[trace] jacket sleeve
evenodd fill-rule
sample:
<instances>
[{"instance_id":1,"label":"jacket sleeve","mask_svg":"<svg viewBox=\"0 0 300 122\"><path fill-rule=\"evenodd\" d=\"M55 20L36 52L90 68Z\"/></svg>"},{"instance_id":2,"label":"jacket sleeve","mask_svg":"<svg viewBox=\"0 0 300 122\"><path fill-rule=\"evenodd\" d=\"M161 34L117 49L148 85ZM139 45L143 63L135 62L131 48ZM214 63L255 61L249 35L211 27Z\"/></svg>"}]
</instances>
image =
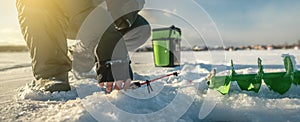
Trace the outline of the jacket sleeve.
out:
<instances>
[{"instance_id":1,"label":"jacket sleeve","mask_svg":"<svg viewBox=\"0 0 300 122\"><path fill-rule=\"evenodd\" d=\"M130 62L128 52L123 38L122 37L123 35L116 30L115 30L113 23L105 32L101 38L99 42L96 50L97 58L97 76L98 82L113 82L117 80L125 80L129 78L131 78Z\"/></svg>"}]
</instances>

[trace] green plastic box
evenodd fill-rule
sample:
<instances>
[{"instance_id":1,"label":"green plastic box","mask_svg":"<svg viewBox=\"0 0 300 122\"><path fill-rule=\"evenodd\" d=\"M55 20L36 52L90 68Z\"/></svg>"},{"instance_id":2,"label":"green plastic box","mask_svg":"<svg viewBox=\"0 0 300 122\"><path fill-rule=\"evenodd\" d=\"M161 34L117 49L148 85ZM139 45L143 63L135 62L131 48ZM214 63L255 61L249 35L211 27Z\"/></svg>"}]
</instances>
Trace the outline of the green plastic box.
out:
<instances>
[{"instance_id":1,"label":"green plastic box","mask_svg":"<svg viewBox=\"0 0 300 122\"><path fill-rule=\"evenodd\" d=\"M152 44L153 48L154 60L155 66L160 67L172 67L180 65L180 50L181 34L181 29L174 26L170 26L172 27L165 28L161 28L153 29L152 32Z\"/></svg>"}]
</instances>

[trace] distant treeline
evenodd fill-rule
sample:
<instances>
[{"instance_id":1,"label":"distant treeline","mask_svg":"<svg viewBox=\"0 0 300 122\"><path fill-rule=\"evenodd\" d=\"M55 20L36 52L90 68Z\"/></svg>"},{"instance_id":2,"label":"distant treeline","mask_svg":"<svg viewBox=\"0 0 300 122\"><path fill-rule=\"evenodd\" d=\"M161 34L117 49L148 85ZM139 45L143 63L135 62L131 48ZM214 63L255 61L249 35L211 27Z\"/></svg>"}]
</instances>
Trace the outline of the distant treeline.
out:
<instances>
[{"instance_id":1,"label":"distant treeline","mask_svg":"<svg viewBox=\"0 0 300 122\"><path fill-rule=\"evenodd\" d=\"M294 44L290 45L284 44L286 45L260 45L242 46L231 46L227 47L221 46L212 47L202 46L198 46L196 45L192 47L186 47L182 46L181 49L181 51L204 51L221 50L231 51L246 50L268 50L285 49L289 49L300 50L300 41L299 44ZM136 52L149 52L153 51L153 48L150 46L145 46L147 47L142 47L136 50Z\"/></svg>"},{"instance_id":2,"label":"distant treeline","mask_svg":"<svg viewBox=\"0 0 300 122\"><path fill-rule=\"evenodd\" d=\"M25 46L8 46L2 45L4 46L0 46L0 52L24 52L28 51L28 48Z\"/></svg>"}]
</instances>

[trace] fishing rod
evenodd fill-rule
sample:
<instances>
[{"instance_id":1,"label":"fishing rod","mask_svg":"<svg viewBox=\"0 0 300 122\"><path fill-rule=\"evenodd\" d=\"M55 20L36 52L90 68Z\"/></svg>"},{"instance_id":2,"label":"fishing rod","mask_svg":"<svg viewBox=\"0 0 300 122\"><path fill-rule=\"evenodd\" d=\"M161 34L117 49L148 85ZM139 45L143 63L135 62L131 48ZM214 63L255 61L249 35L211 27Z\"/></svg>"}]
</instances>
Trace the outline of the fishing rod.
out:
<instances>
[{"instance_id":1,"label":"fishing rod","mask_svg":"<svg viewBox=\"0 0 300 122\"><path fill-rule=\"evenodd\" d=\"M149 94L152 90L153 91L151 84L151 82L154 82L161 79L172 76L178 76L179 73L178 72L175 72L168 74L151 80L145 80L147 81L140 83L142 82L135 82L130 85L130 89L135 89L139 88L144 85L147 85L147 89Z\"/></svg>"}]
</instances>

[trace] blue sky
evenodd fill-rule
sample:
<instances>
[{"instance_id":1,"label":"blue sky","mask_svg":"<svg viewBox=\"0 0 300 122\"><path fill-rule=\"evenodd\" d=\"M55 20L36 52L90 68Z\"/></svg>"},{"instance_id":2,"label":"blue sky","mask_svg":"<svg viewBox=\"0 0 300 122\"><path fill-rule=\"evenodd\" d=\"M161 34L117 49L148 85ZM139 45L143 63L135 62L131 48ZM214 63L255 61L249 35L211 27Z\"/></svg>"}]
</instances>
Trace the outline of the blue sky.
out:
<instances>
[{"instance_id":1,"label":"blue sky","mask_svg":"<svg viewBox=\"0 0 300 122\"><path fill-rule=\"evenodd\" d=\"M224 41L224 45L239 45L262 44L272 44L295 43L300 39L300 18L299 14L300 8L300 0L195 0L209 15L215 23ZM0 15L1 19L0 26L0 45L7 44L25 44L20 33L17 18L17 13L15 9L15 0L0 0ZM166 9L173 8L170 6L177 6L177 9L170 10L176 13L182 13L179 11L184 10L190 15L201 21L203 15L198 12L191 9L189 5L181 4L188 0L181 0L181 2L165 3L161 0L160 4L154 4L154 6L159 6ZM216 40L219 38L213 38L209 40ZM151 16L151 18L156 18L156 16Z\"/></svg>"},{"instance_id":2,"label":"blue sky","mask_svg":"<svg viewBox=\"0 0 300 122\"><path fill-rule=\"evenodd\" d=\"M296 43L300 38L300 18L299 14L300 10L300 0L196 0L210 15L217 25L224 40L225 44L239 45L254 44L258 43L269 44L282 44L286 42L289 43Z\"/></svg>"}]
</instances>

